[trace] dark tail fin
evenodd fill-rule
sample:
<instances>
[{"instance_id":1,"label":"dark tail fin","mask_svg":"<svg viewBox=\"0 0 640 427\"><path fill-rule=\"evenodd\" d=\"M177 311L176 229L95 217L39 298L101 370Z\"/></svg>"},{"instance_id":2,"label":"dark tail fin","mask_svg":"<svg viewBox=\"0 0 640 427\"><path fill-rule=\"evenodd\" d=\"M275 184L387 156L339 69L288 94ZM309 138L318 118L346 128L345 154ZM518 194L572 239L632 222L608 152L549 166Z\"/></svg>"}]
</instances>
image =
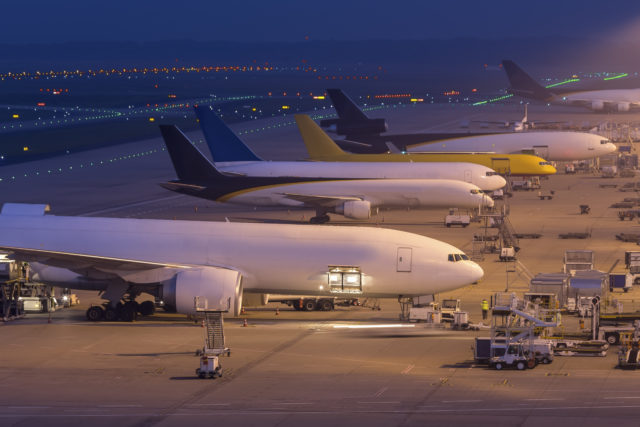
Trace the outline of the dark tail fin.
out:
<instances>
[{"instance_id":1,"label":"dark tail fin","mask_svg":"<svg viewBox=\"0 0 640 427\"><path fill-rule=\"evenodd\" d=\"M328 94L340 119L349 122L357 122L368 121L369 119L351 99L340 89L327 89Z\"/></svg>"},{"instance_id":2,"label":"dark tail fin","mask_svg":"<svg viewBox=\"0 0 640 427\"><path fill-rule=\"evenodd\" d=\"M511 87L510 90L513 94L526 98L531 98L541 100L548 100L553 97L553 93L539 84L511 60L503 60L502 64L507 75Z\"/></svg>"},{"instance_id":3,"label":"dark tail fin","mask_svg":"<svg viewBox=\"0 0 640 427\"><path fill-rule=\"evenodd\" d=\"M214 180L223 176L215 167L191 142L182 132L179 128L174 125L161 125L160 130L179 180L187 182L200 182Z\"/></svg>"},{"instance_id":4,"label":"dark tail fin","mask_svg":"<svg viewBox=\"0 0 640 427\"><path fill-rule=\"evenodd\" d=\"M207 143L211 152L214 162L254 161L260 161L261 159L253 153L223 121L215 114L210 106L197 106L195 110Z\"/></svg>"}]
</instances>

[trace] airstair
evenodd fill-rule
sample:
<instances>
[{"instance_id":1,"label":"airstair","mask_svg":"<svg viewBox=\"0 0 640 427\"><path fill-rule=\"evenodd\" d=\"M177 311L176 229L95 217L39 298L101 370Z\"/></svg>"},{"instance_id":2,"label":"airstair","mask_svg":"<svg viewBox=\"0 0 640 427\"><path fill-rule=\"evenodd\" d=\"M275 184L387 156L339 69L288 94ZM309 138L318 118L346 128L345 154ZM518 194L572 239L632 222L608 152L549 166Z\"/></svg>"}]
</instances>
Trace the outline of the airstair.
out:
<instances>
[{"instance_id":1,"label":"airstair","mask_svg":"<svg viewBox=\"0 0 640 427\"><path fill-rule=\"evenodd\" d=\"M196 369L196 375L202 378L213 378L222 376L222 367L219 361L219 357L225 354L230 357L230 349L225 345L224 324L223 315L226 311L208 309L206 300L199 297L195 297L194 302L196 313L202 317L202 325L205 329L204 334L204 346L202 350L198 352L200 356L200 367Z\"/></svg>"}]
</instances>

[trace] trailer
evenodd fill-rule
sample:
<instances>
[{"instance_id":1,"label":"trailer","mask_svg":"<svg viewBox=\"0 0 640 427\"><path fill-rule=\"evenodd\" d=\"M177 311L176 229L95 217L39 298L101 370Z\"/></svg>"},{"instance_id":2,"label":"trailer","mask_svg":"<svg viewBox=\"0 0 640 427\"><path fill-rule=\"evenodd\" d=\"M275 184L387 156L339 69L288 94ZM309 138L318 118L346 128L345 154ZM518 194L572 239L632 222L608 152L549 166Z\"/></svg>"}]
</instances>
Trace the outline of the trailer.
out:
<instances>
[{"instance_id":1,"label":"trailer","mask_svg":"<svg viewBox=\"0 0 640 427\"><path fill-rule=\"evenodd\" d=\"M529 287L529 292L533 294L554 294L559 308L562 307L566 307L568 303L568 281L569 275L564 273L540 273L531 279Z\"/></svg>"},{"instance_id":2,"label":"trailer","mask_svg":"<svg viewBox=\"0 0 640 427\"><path fill-rule=\"evenodd\" d=\"M268 299L269 302L275 302L283 304L293 308L297 311L333 311L336 305L343 304L343 301L335 297L290 295L277 295L269 294ZM350 299L344 301L344 305L358 305L358 299Z\"/></svg>"},{"instance_id":3,"label":"trailer","mask_svg":"<svg viewBox=\"0 0 640 427\"><path fill-rule=\"evenodd\" d=\"M629 291L633 287L634 277L629 273L609 273L609 291L612 292L616 289L622 289L625 293Z\"/></svg>"},{"instance_id":4,"label":"trailer","mask_svg":"<svg viewBox=\"0 0 640 427\"><path fill-rule=\"evenodd\" d=\"M563 273L574 275L576 271L587 270L593 270L594 266L594 254L592 250L566 250L563 259ZM571 234L579 234L577 233L568 233Z\"/></svg>"}]
</instances>

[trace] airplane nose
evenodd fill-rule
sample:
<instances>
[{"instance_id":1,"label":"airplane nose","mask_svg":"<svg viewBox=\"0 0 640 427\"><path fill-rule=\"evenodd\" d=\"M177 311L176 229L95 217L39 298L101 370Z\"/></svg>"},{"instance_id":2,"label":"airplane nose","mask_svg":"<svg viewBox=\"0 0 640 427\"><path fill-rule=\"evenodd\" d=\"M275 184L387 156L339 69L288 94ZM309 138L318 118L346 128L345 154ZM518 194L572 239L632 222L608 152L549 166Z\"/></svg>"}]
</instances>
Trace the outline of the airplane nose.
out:
<instances>
[{"instance_id":1,"label":"airplane nose","mask_svg":"<svg viewBox=\"0 0 640 427\"><path fill-rule=\"evenodd\" d=\"M474 283L478 281L484 276L484 272L482 268L477 263L470 261L467 262L468 266L468 270L467 274L469 283Z\"/></svg>"},{"instance_id":2,"label":"airplane nose","mask_svg":"<svg viewBox=\"0 0 640 427\"><path fill-rule=\"evenodd\" d=\"M606 150L605 154L612 153L616 151L617 150L617 146L615 144L608 142L610 143L605 144Z\"/></svg>"},{"instance_id":3,"label":"airplane nose","mask_svg":"<svg viewBox=\"0 0 640 427\"><path fill-rule=\"evenodd\" d=\"M497 188L502 188L506 186L507 182L506 179L501 176L497 175L493 177L495 180L497 184L495 184L500 186Z\"/></svg>"},{"instance_id":4,"label":"airplane nose","mask_svg":"<svg viewBox=\"0 0 640 427\"><path fill-rule=\"evenodd\" d=\"M492 198L485 194L483 194L483 198L482 200L483 206L492 207L494 206L494 201Z\"/></svg>"}]
</instances>

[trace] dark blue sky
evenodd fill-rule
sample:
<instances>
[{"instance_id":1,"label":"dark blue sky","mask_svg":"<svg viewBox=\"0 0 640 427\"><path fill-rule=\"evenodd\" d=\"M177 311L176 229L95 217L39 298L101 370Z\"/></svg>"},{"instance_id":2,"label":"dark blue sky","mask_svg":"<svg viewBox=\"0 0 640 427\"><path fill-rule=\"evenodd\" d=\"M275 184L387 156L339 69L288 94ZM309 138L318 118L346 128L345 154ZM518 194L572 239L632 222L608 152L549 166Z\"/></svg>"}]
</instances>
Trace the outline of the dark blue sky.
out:
<instances>
[{"instance_id":1,"label":"dark blue sky","mask_svg":"<svg viewBox=\"0 0 640 427\"><path fill-rule=\"evenodd\" d=\"M637 37L640 20L640 2L635 1L495 0L427 0L420 1L384 0L357 1L341 0L306 1L264 0L186 0L182 1L152 0L56 0L2 2L3 21L0 27L0 43L86 41L148 41L176 39L253 41L302 41L306 35L314 40L339 39L408 39L467 37L550 36L561 35L600 38Z\"/></svg>"}]
</instances>

